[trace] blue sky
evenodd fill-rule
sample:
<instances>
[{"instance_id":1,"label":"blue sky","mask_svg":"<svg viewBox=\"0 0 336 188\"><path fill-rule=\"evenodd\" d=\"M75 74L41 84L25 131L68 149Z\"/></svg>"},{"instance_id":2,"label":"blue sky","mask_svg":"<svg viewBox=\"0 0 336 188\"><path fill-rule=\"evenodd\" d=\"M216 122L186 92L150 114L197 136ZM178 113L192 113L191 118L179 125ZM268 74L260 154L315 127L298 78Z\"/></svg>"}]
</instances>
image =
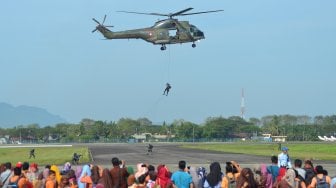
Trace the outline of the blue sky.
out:
<instances>
[{"instance_id":1,"label":"blue sky","mask_svg":"<svg viewBox=\"0 0 336 188\"><path fill-rule=\"evenodd\" d=\"M126 0L122 1L104 0L100 1L78 0L68 0L49 1L35 0L29 1L5 0L0 3L0 21L1 25L0 38L0 66L0 101L15 105L28 105L47 109L50 113L59 115L68 121L75 123L86 117L96 120L116 121L122 117L137 118L146 117L155 122L171 122L176 119L183 119L201 124L208 117L222 116L227 117L240 114L241 88L245 89L246 118L276 114L309 115L335 115L336 77L336 23L336 1L330 0L318 1L314 0L282 1L267 0L249 1L233 1L215 0L206 2L196 0L180 1L176 0L168 1L147 0L143 1ZM183 17L178 20L188 20L204 32L206 39L199 42L196 48L191 48L191 43L174 45L169 45L167 50L162 52L159 47L141 40L104 40L98 32L91 33L96 25L92 18L101 21L107 13L106 24L114 26L114 31L147 27L163 17L127 14L115 11L159 12L164 13L175 12L190 7L195 9L190 12L224 9L224 12ZM162 95L166 82L172 83L171 94L167 97Z\"/></svg>"}]
</instances>

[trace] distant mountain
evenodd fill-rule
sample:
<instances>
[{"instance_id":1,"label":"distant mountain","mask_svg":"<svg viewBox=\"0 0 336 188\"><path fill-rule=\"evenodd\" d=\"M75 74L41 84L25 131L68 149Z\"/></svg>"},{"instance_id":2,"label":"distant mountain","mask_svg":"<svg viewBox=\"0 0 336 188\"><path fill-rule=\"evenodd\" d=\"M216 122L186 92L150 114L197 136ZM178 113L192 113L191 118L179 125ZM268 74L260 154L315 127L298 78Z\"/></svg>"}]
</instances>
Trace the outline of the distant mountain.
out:
<instances>
[{"instance_id":1,"label":"distant mountain","mask_svg":"<svg viewBox=\"0 0 336 188\"><path fill-rule=\"evenodd\" d=\"M43 127L48 125L52 126L58 123L64 123L67 121L59 116L51 114L46 110L41 108L28 106L24 106L24 105L16 107L6 103L0 103L0 127L5 128L13 127L15 126L22 125L37 124Z\"/></svg>"}]
</instances>

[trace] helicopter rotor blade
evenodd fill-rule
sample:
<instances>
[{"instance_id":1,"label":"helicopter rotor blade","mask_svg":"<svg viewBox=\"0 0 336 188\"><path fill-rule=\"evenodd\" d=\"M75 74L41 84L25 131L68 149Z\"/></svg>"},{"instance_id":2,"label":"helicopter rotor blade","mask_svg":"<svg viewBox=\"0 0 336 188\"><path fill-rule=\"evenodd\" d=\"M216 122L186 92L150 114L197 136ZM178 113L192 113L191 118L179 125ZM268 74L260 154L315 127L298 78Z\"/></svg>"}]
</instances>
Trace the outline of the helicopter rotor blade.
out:
<instances>
[{"instance_id":1,"label":"helicopter rotor blade","mask_svg":"<svg viewBox=\"0 0 336 188\"><path fill-rule=\"evenodd\" d=\"M93 34L96 30L97 32L97 28L96 28L92 31Z\"/></svg>"},{"instance_id":2,"label":"helicopter rotor blade","mask_svg":"<svg viewBox=\"0 0 336 188\"><path fill-rule=\"evenodd\" d=\"M192 10L193 8L190 7L190 8L185 9L178 12L169 14L169 17L177 16L180 15L185 12Z\"/></svg>"},{"instance_id":3,"label":"helicopter rotor blade","mask_svg":"<svg viewBox=\"0 0 336 188\"><path fill-rule=\"evenodd\" d=\"M136 14L149 15L164 16L168 16L168 14L153 13L145 13L139 12L125 11L116 11L118 12L129 13Z\"/></svg>"},{"instance_id":4,"label":"helicopter rotor blade","mask_svg":"<svg viewBox=\"0 0 336 188\"><path fill-rule=\"evenodd\" d=\"M197 12L193 13L179 14L179 16L193 15L197 14L201 14L208 13L216 12L225 11L223 10L212 10L214 11L209 11Z\"/></svg>"},{"instance_id":5,"label":"helicopter rotor blade","mask_svg":"<svg viewBox=\"0 0 336 188\"><path fill-rule=\"evenodd\" d=\"M94 22L95 21L98 25L102 25L94 18L92 18Z\"/></svg>"},{"instance_id":6,"label":"helicopter rotor blade","mask_svg":"<svg viewBox=\"0 0 336 188\"><path fill-rule=\"evenodd\" d=\"M102 24L103 25L106 19L107 15L105 13Z\"/></svg>"},{"instance_id":7,"label":"helicopter rotor blade","mask_svg":"<svg viewBox=\"0 0 336 188\"><path fill-rule=\"evenodd\" d=\"M118 11L116 12L130 13L134 14L151 15L162 16L166 16L170 18L173 18L175 16L182 16L191 15L200 14L216 12L225 11L223 10L218 10L206 11L200 12L188 13L184 13L193 9L193 8L189 7L191 8L187 8L183 10L173 13L166 14L158 13L145 13L141 12L125 11Z\"/></svg>"},{"instance_id":8,"label":"helicopter rotor blade","mask_svg":"<svg viewBox=\"0 0 336 188\"><path fill-rule=\"evenodd\" d=\"M141 12L125 11L118 11L116 12L131 13L136 14L149 15L164 16L168 16L169 18L173 18L171 17L176 16L188 11L192 10L193 8L190 7L190 8L185 9L175 13L164 14L160 13L145 13Z\"/></svg>"},{"instance_id":9,"label":"helicopter rotor blade","mask_svg":"<svg viewBox=\"0 0 336 188\"><path fill-rule=\"evenodd\" d=\"M104 25L104 23L106 19L107 15L104 15L104 17L102 23L101 23L94 18L92 18L94 22L96 22L98 24L94 30L91 32L93 33L98 30L100 31L101 30L110 31L106 28L110 27L114 27L110 25L105 26L107 25Z\"/></svg>"}]
</instances>

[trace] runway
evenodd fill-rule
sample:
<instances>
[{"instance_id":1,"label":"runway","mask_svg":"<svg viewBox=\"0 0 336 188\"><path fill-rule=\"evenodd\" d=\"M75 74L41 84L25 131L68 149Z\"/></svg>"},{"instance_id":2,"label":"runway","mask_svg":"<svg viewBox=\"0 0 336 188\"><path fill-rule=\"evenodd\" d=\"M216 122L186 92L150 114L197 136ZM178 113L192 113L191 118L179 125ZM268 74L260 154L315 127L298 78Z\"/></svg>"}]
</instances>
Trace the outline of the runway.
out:
<instances>
[{"instance_id":1,"label":"runway","mask_svg":"<svg viewBox=\"0 0 336 188\"><path fill-rule=\"evenodd\" d=\"M177 164L179 160L184 160L191 164L207 164L211 162L216 161L223 163L233 160L238 161L242 163L251 163L249 162L261 163L266 161L270 161L270 158L264 157L228 153L209 151L200 150L194 149L186 149L178 147L180 144L159 144L151 144L155 146L152 154L147 155L147 144L93 144L89 146L93 159L94 163L101 164L111 164L111 158L114 157L124 160L129 164L134 165L141 162L146 163L157 165L158 164Z\"/></svg>"},{"instance_id":2,"label":"runway","mask_svg":"<svg viewBox=\"0 0 336 188\"><path fill-rule=\"evenodd\" d=\"M183 144L175 143L152 143L154 146L153 153L147 156L147 148L148 144L136 143L138 144L122 144L91 144L87 145L91 152L93 161L92 163L110 168L112 166L111 161L112 157L117 157L121 160L126 160L126 165L135 167L137 163L145 163L154 165L163 164L167 165L172 170L177 170L177 165L179 160L185 160L188 165L197 167L202 166L208 168L211 162L218 161L221 165L223 171L226 163L224 162L235 160L243 167L248 167L253 168L263 163L266 164L271 164L271 156L267 157L242 154L237 154L222 152L198 150L199 149L185 149L178 146ZM314 161L316 165L323 165L328 170L331 175L335 175L336 169L336 165L331 162L325 161Z\"/></svg>"}]
</instances>

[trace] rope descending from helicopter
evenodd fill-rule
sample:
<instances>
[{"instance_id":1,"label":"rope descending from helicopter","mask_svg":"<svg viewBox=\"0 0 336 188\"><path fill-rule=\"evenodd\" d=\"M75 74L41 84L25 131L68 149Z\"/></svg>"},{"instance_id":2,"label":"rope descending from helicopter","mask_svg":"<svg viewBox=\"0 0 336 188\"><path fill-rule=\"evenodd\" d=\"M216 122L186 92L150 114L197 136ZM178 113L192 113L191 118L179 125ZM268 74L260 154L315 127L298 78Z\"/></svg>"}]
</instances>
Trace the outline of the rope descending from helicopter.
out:
<instances>
[{"instance_id":1,"label":"rope descending from helicopter","mask_svg":"<svg viewBox=\"0 0 336 188\"><path fill-rule=\"evenodd\" d=\"M164 90L163 95L169 96L168 95L168 94L171 88L171 86L169 82L170 82L170 70L171 58L171 54L170 52L171 48L169 48L168 58L168 62L167 66L169 66L165 69L169 72L166 73L168 73L167 77L168 76L167 80L168 80L166 84L166 86Z\"/></svg>"}]
</instances>

